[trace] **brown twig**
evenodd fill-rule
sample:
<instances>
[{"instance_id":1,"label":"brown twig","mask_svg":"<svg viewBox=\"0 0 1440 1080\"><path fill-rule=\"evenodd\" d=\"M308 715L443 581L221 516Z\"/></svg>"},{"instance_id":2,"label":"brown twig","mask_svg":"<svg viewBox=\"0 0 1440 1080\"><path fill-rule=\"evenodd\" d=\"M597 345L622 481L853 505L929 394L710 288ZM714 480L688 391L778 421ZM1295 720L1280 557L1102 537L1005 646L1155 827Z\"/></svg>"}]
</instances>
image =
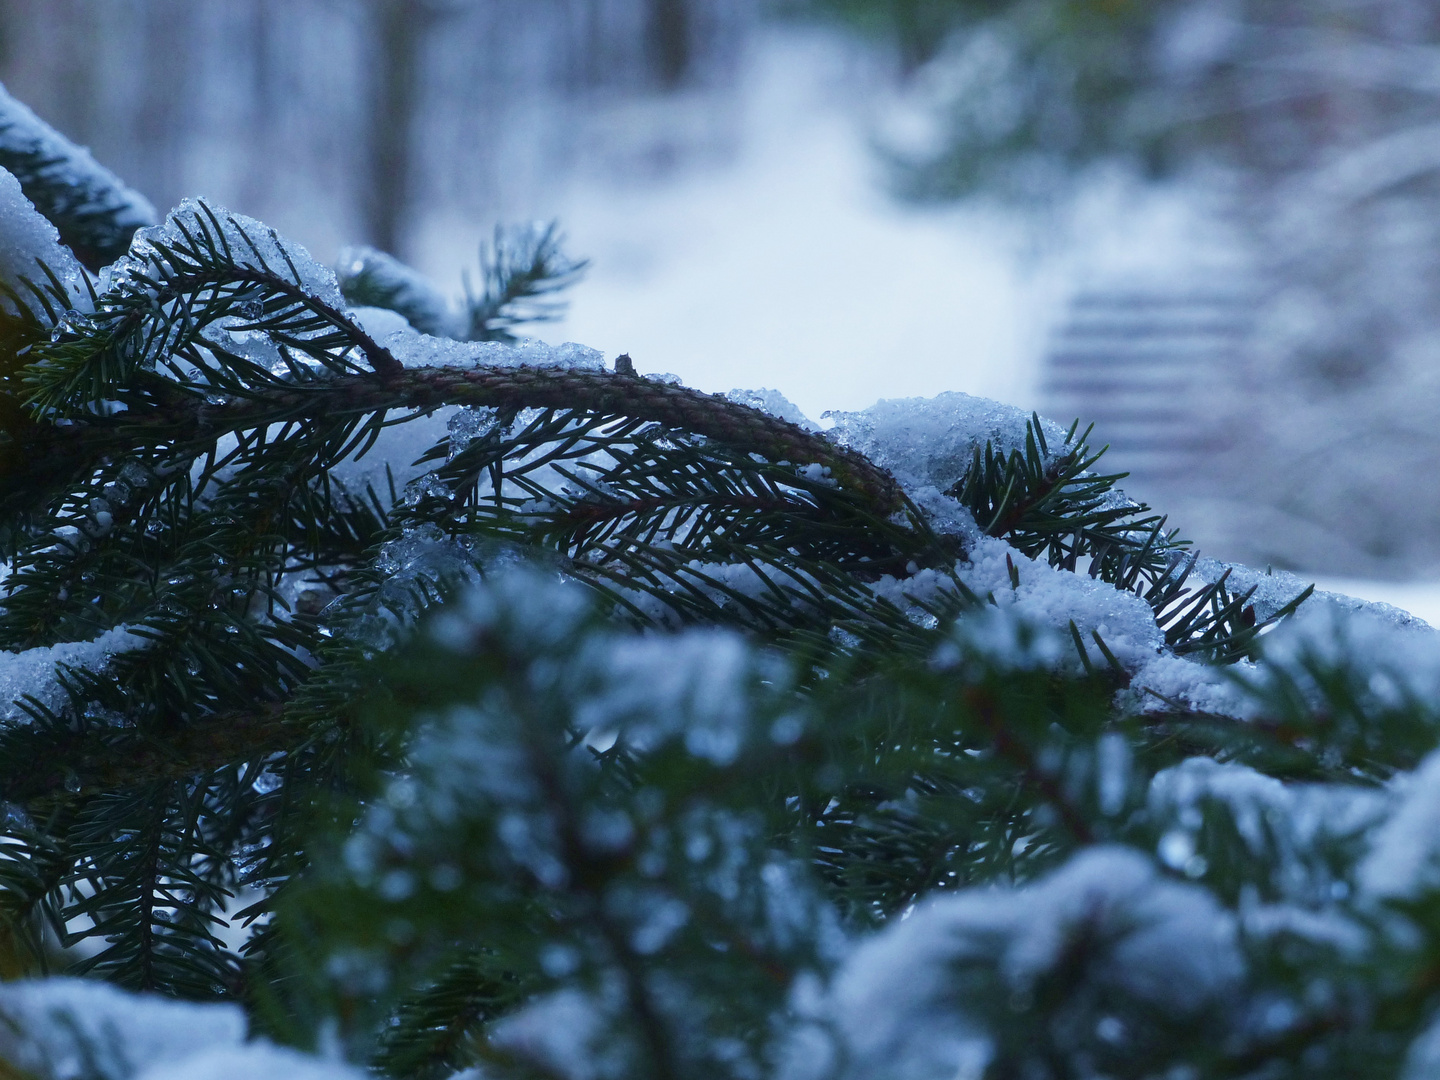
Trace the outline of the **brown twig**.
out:
<instances>
[{"instance_id":1,"label":"brown twig","mask_svg":"<svg viewBox=\"0 0 1440 1080\"><path fill-rule=\"evenodd\" d=\"M0 781L0 799L23 805L79 787L79 791L110 790L155 781L185 779L273 752L293 749L314 733L286 723L281 705L273 704L245 714L231 713L216 715L160 735L128 731L97 745L80 732L62 741L47 740L45 757L31 756L33 767Z\"/></svg>"},{"instance_id":2,"label":"brown twig","mask_svg":"<svg viewBox=\"0 0 1440 1080\"><path fill-rule=\"evenodd\" d=\"M344 375L295 386L256 390L252 397L230 404L207 404L201 396L174 393L151 407L138 406L110 417L97 417L62 428L41 424L31 428L18 452L0 464L0 488L10 472L33 476L68 472L70 464L141 443L193 442L198 431L208 440L222 433L293 420L373 413L382 410L433 409L448 405L562 409L651 421L773 460L826 466L837 483L861 496L877 514L888 517L906 504L896 479L863 456L789 422L724 397L641 378L599 371L520 366L516 367L406 368L383 380L369 375Z\"/></svg>"}]
</instances>

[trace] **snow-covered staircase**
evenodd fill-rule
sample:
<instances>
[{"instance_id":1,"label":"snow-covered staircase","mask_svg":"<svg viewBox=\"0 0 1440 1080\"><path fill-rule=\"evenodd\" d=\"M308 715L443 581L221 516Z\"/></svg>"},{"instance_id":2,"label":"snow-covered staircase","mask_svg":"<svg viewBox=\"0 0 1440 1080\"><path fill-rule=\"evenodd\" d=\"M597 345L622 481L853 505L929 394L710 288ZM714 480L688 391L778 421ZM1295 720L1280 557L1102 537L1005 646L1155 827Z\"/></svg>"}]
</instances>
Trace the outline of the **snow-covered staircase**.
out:
<instances>
[{"instance_id":1,"label":"snow-covered staircase","mask_svg":"<svg viewBox=\"0 0 1440 1080\"><path fill-rule=\"evenodd\" d=\"M1047 352L1041 390L1047 415L1066 424L1078 417L1082 427L1093 422L1092 446L1111 446L1104 463L1108 471L1129 471L1138 483L1173 481L1195 470L1209 453L1223 449L1227 440L1225 414L1215 396L1218 387L1234 387L1253 316L1253 292L1179 286L1172 282L1093 288L1075 294Z\"/></svg>"}]
</instances>

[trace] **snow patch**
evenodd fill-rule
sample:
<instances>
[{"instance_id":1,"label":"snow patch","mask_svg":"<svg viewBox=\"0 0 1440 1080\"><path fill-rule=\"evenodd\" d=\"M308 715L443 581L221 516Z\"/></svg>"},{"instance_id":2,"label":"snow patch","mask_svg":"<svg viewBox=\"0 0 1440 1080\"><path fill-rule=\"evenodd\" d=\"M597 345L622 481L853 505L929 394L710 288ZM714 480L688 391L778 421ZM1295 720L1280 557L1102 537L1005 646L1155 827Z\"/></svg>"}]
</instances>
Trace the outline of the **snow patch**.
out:
<instances>
[{"instance_id":1,"label":"snow patch","mask_svg":"<svg viewBox=\"0 0 1440 1080\"><path fill-rule=\"evenodd\" d=\"M0 984L0 1061L27 1075L46 1080L73 1080L100 1075L116 1080L127 1080L145 1069L144 1077L181 1076L194 1080L206 1074L185 1071L192 1056L220 1047L238 1051L247 1031L244 1013L237 1005L184 1003L156 996L131 994L99 981L57 977Z\"/></svg>"},{"instance_id":2,"label":"snow patch","mask_svg":"<svg viewBox=\"0 0 1440 1080\"><path fill-rule=\"evenodd\" d=\"M930 485L944 491L958 482L971 464L976 450L983 452L987 441L1002 455L1025 448L1026 426L1033 416L1021 409L958 392L946 392L931 398L886 399L861 412L826 411L822 416L836 420L828 435L833 440L860 453L892 472L905 488ZM1065 445L1066 430L1043 418L1040 423L1052 455Z\"/></svg>"},{"instance_id":3,"label":"snow patch","mask_svg":"<svg viewBox=\"0 0 1440 1080\"><path fill-rule=\"evenodd\" d=\"M217 1047L148 1068L137 1075L136 1080L260 1080L265 1077L293 1080L363 1080L371 1074L341 1063L309 1056L288 1048L274 1046L263 1041L240 1046Z\"/></svg>"},{"instance_id":4,"label":"snow patch","mask_svg":"<svg viewBox=\"0 0 1440 1080\"><path fill-rule=\"evenodd\" d=\"M63 643L52 646L33 648L17 653L0 650L0 710L0 720L14 721L28 716L18 704L20 697L31 696L48 708L55 709L64 704L65 696L56 678L56 665L61 664L93 671L101 668L116 654L148 647L149 639L122 625L111 629L92 641Z\"/></svg>"},{"instance_id":5,"label":"snow patch","mask_svg":"<svg viewBox=\"0 0 1440 1080\"><path fill-rule=\"evenodd\" d=\"M27 278L43 289L51 283L40 265L46 266L59 280L67 300L62 303L51 300L57 307L83 310L89 308L89 296L84 269L68 248L61 244L58 231L24 195L18 180L6 170L0 168L0 281L15 291L22 302L36 315L43 315L44 308L20 279ZM0 125L5 122L5 101L11 101L0 87ZM6 131L0 126L0 149L5 145ZM13 302L5 300L5 310L13 310Z\"/></svg>"},{"instance_id":6,"label":"snow patch","mask_svg":"<svg viewBox=\"0 0 1440 1080\"><path fill-rule=\"evenodd\" d=\"M1059 870L1023 889L978 888L921 902L907 918L893 922L858 947L833 980L825 1012L843 1046L844 1076L873 1080L950 1080L965 1062L979 1067L959 1075L979 1075L991 1054L989 1014L1028 993L1062 961L1084 955L1084 972L1069 973L1101 993L1118 994L1174 1016L1194 1015L1223 1001L1244 976L1244 963L1236 941L1236 922L1205 890L1162 878L1150 860L1128 848L1100 847L1081 852ZM1078 955L1070 946L1083 939L1087 948Z\"/></svg>"},{"instance_id":7,"label":"snow patch","mask_svg":"<svg viewBox=\"0 0 1440 1080\"><path fill-rule=\"evenodd\" d=\"M761 388L757 390L733 389L724 395L728 400L759 410L808 430L816 431L820 428L812 421L792 402L777 390Z\"/></svg>"}]
</instances>

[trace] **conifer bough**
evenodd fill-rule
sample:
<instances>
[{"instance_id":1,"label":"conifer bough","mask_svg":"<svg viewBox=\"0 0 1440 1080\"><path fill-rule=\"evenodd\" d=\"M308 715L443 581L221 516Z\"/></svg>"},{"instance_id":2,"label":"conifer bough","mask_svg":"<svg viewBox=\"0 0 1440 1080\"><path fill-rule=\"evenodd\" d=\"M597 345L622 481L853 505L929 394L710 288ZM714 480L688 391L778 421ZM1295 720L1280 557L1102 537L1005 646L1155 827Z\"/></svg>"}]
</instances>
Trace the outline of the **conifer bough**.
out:
<instances>
[{"instance_id":1,"label":"conifer bough","mask_svg":"<svg viewBox=\"0 0 1440 1080\"><path fill-rule=\"evenodd\" d=\"M62 239L115 225L119 188L62 197L60 164L0 174L0 553L0 801L0 1071L49 1080L218 1076L589 1078L1424 1077L1440 1071L1440 958L1439 641L1403 612L1310 591L1298 578L1205 560L1097 467L1087 434L961 394L880 404L819 431L773 390L705 395L582 348L517 338L519 325L549 317L579 271L552 228L500 230L481 253L483 290L457 306L387 254L353 248L334 274L257 222L191 201L88 265ZM8 117L38 122L0 98L0 151Z\"/></svg>"}]
</instances>

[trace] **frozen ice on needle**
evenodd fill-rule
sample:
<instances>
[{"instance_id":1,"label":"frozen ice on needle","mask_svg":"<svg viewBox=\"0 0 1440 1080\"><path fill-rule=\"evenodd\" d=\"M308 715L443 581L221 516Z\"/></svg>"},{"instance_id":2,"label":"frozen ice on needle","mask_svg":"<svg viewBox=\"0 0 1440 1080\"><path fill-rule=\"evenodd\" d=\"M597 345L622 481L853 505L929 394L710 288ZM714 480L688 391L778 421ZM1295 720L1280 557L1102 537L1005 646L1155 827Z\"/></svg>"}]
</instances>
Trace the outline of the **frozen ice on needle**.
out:
<instances>
[{"instance_id":1,"label":"frozen ice on needle","mask_svg":"<svg viewBox=\"0 0 1440 1080\"><path fill-rule=\"evenodd\" d=\"M812 421L792 402L777 390L761 388L757 390L733 389L725 395L727 400L754 408L809 430L818 430L818 426Z\"/></svg>"},{"instance_id":2,"label":"frozen ice on needle","mask_svg":"<svg viewBox=\"0 0 1440 1080\"><path fill-rule=\"evenodd\" d=\"M164 259L157 245L189 248L191 241L185 237L200 238L208 229L212 234L218 220L223 244L236 265L270 271L297 284L311 296L338 310L346 307L334 271L314 259L303 246L282 237L271 227L257 220L202 200L187 198L168 214L162 224L138 230L132 240L129 254L103 270L101 276L101 291L135 271L147 274L153 272L154 261Z\"/></svg>"},{"instance_id":3,"label":"frozen ice on needle","mask_svg":"<svg viewBox=\"0 0 1440 1080\"><path fill-rule=\"evenodd\" d=\"M378 343L387 348L405 367L496 368L530 367L598 371L609 370L604 355L598 350L570 341L556 347L535 339L522 339L513 345L500 342L467 342L420 333L408 325L400 326L392 324L393 328L377 337Z\"/></svg>"}]
</instances>

